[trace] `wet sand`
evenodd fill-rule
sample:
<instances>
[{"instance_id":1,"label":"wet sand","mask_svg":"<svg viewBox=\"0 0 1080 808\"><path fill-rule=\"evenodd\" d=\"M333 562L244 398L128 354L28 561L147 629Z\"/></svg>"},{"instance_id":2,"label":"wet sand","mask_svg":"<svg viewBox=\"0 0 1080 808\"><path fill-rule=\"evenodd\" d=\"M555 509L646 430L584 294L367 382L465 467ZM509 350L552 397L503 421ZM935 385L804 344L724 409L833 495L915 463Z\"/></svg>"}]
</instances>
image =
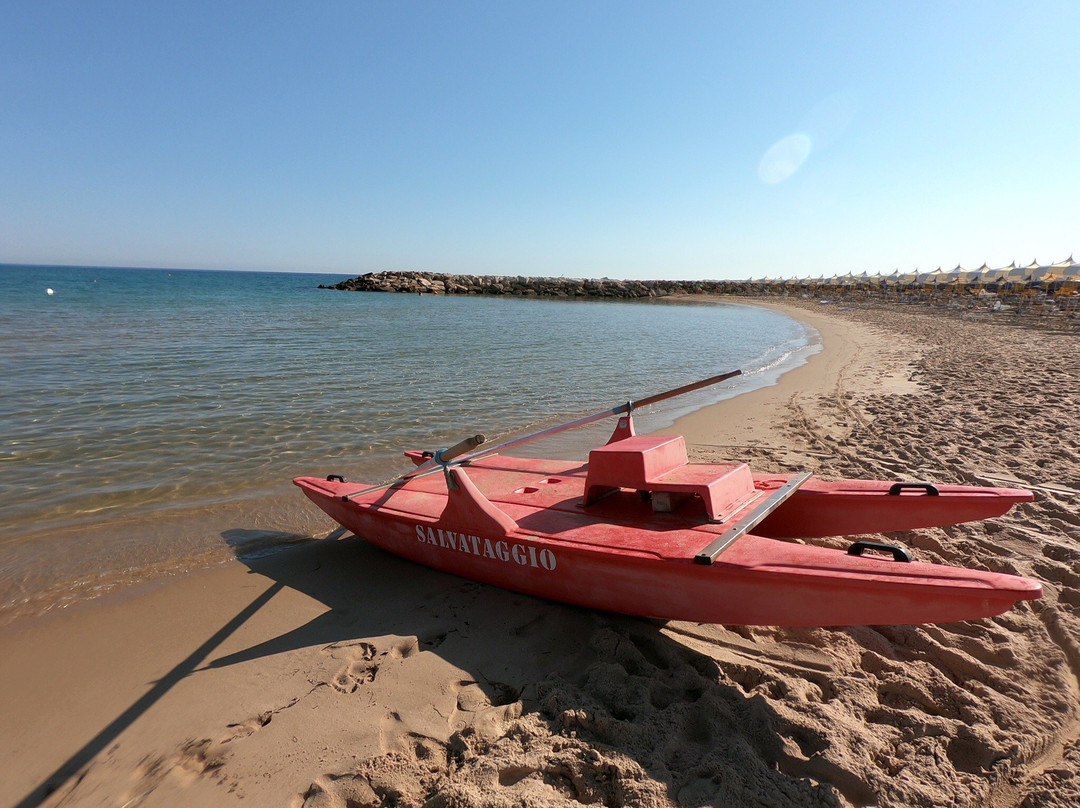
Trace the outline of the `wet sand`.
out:
<instances>
[{"instance_id":1,"label":"wet sand","mask_svg":"<svg viewBox=\"0 0 1080 808\"><path fill-rule=\"evenodd\" d=\"M298 548L120 592L0 631L0 805L222 806L531 805L849 805L1065 806L1080 804L1080 339L1066 335L903 308L851 309L795 302L784 309L820 329L826 349L775 385L684 417L677 425L697 458L743 459L764 470L810 469L828 478L866 477L1034 487L1040 499L992 522L892 535L920 559L1020 573L1044 582L1045 598L992 619L960 624L843 629L755 629L640 620L563 606L469 582L400 561L353 538L312 542Z\"/></svg>"}]
</instances>

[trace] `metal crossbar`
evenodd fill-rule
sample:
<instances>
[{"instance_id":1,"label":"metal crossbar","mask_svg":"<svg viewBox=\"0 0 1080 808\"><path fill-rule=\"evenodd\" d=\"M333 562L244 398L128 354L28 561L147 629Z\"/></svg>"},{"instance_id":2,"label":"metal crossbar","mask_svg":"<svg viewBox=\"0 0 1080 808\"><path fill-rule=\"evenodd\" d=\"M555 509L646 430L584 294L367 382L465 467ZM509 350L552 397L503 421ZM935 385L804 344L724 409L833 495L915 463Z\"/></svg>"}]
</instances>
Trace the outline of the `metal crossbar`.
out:
<instances>
[{"instance_id":1,"label":"metal crossbar","mask_svg":"<svg viewBox=\"0 0 1080 808\"><path fill-rule=\"evenodd\" d=\"M738 520L695 556L693 561L698 564L711 565L720 554L736 540L756 526L785 501L812 476L812 472L803 472L794 476L783 486L775 491L744 518Z\"/></svg>"}]
</instances>

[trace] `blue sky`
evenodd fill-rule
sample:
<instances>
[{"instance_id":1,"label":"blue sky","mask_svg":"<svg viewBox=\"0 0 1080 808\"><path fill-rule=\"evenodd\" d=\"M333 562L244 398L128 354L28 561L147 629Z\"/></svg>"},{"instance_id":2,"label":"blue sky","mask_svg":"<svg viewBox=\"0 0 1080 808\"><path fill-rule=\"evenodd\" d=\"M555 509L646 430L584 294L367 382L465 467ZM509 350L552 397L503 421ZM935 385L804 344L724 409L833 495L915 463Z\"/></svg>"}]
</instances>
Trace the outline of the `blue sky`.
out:
<instances>
[{"instance_id":1,"label":"blue sky","mask_svg":"<svg viewBox=\"0 0 1080 808\"><path fill-rule=\"evenodd\" d=\"M742 278L1005 265L1080 257L1080 2L1058 2L591 2L71 2L0 0L0 262L316 271L355 274L386 269L613 278Z\"/></svg>"}]
</instances>

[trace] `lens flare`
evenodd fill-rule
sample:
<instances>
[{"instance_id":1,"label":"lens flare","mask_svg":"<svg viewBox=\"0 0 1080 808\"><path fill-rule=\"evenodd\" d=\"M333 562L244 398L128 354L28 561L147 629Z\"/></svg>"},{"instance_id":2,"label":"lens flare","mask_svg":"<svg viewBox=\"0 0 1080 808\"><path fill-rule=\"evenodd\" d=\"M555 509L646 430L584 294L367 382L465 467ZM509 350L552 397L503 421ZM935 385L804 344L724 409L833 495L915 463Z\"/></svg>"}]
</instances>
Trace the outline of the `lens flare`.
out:
<instances>
[{"instance_id":1,"label":"lens flare","mask_svg":"<svg viewBox=\"0 0 1080 808\"><path fill-rule=\"evenodd\" d=\"M812 144L810 138L806 134L797 133L788 136L775 143L765 154L760 161L758 169L759 179L768 184L777 184L788 179L797 172L810 154Z\"/></svg>"}]
</instances>

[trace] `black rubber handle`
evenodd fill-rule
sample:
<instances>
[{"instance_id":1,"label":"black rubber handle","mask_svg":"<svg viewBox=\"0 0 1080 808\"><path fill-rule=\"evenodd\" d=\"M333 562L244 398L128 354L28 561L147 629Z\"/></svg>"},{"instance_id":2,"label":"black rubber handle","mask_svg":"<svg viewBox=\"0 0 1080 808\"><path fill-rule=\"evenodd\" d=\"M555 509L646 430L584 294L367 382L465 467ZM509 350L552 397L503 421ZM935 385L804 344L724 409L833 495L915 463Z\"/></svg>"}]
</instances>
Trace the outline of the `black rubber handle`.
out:
<instances>
[{"instance_id":1,"label":"black rubber handle","mask_svg":"<svg viewBox=\"0 0 1080 808\"><path fill-rule=\"evenodd\" d=\"M857 541L848 548L847 554L853 556L861 556L865 550L872 550L891 554L894 561L901 562L911 562L911 557L907 550L899 546L881 543L865 541Z\"/></svg>"},{"instance_id":2,"label":"black rubber handle","mask_svg":"<svg viewBox=\"0 0 1080 808\"><path fill-rule=\"evenodd\" d=\"M906 482L899 482L892 485L888 492L889 495L896 496L900 494L902 490L923 490L929 496L939 496L939 490L933 485L928 483Z\"/></svg>"}]
</instances>

